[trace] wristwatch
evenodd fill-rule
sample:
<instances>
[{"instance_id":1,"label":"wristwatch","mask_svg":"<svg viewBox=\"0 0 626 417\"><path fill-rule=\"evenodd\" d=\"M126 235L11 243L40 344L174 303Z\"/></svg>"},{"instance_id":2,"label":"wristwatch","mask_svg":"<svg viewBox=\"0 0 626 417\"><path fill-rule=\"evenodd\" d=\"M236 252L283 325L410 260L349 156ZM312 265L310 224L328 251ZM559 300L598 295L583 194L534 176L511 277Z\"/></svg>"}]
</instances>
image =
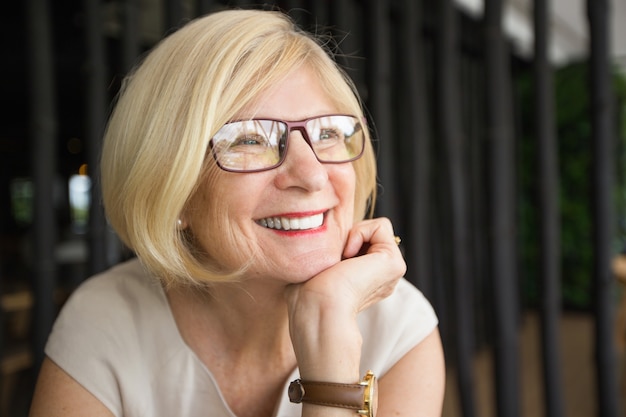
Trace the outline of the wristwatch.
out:
<instances>
[{"instance_id":1,"label":"wristwatch","mask_svg":"<svg viewBox=\"0 0 626 417\"><path fill-rule=\"evenodd\" d=\"M355 410L357 414L367 417L375 417L377 408L378 393L377 386L377 379L370 369L366 374L361 382L354 384L337 383L329 382L305 381L298 379L290 383L288 391L289 400L293 403L306 403L351 409Z\"/></svg>"}]
</instances>

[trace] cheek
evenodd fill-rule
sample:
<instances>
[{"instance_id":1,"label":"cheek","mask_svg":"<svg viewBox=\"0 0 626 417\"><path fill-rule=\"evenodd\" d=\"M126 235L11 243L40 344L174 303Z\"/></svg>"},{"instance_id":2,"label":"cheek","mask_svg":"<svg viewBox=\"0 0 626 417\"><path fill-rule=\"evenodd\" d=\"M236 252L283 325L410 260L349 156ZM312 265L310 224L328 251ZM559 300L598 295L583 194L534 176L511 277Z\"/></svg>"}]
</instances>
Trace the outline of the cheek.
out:
<instances>
[{"instance_id":1,"label":"cheek","mask_svg":"<svg viewBox=\"0 0 626 417\"><path fill-rule=\"evenodd\" d=\"M214 184L207 184L195 194L190 201L185 213L190 233L193 237L193 245L202 258L213 267L230 272L238 269L249 259L252 248L249 247L251 242L242 226L243 218L249 219L249 215L243 215L249 210L250 194L239 188L229 186L227 181L220 181L221 187Z\"/></svg>"},{"instance_id":2,"label":"cheek","mask_svg":"<svg viewBox=\"0 0 626 417\"><path fill-rule=\"evenodd\" d=\"M330 177L334 187L335 191L346 210L346 215L350 215L351 220L354 216L354 208L356 189L356 174L351 164L346 164L344 165L337 165L338 169L331 173Z\"/></svg>"}]
</instances>

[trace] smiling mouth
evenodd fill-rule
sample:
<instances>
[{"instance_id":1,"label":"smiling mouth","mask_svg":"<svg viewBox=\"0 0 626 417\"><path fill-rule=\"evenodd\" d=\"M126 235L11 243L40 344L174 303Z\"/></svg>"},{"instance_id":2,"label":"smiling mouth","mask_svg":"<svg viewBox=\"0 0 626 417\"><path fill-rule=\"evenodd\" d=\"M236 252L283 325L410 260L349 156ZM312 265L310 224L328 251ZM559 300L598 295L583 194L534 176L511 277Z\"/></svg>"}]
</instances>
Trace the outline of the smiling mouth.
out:
<instances>
[{"instance_id":1,"label":"smiling mouth","mask_svg":"<svg viewBox=\"0 0 626 417\"><path fill-rule=\"evenodd\" d=\"M324 216L322 212L312 216L292 218L290 217L272 217L256 220L256 223L266 228L278 230L307 230L320 227L323 223Z\"/></svg>"}]
</instances>

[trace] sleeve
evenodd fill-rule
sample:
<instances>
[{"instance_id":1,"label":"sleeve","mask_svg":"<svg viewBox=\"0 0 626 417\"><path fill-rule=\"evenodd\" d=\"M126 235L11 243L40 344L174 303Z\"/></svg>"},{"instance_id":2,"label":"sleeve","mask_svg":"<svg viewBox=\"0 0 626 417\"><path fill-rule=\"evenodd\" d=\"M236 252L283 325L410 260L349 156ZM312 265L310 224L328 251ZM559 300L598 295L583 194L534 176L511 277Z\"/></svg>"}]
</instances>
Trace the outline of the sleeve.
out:
<instances>
[{"instance_id":1,"label":"sleeve","mask_svg":"<svg viewBox=\"0 0 626 417\"><path fill-rule=\"evenodd\" d=\"M45 348L46 355L80 384L97 398L117 417L122 416L121 403L116 373L120 365L114 361L123 360L123 347L119 344L128 338L117 324L123 320L123 312L117 302L103 286L105 279L96 277L87 281L73 293L63 307L53 327Z\"/></svg>"},{"instance_id":2,"label":"sleeve","mask_svg":"<svg viewBox=\"0 0 626 417\"><path fill-rule=\"evenodd\" d=\"M401 279L391 296L363 312L359 317L359 323L363 338L363 346L361 362L362 374L369 369L373 370L379 375L383 375L408 352L428 336L438 325L438 319L432 306L422 293L406 279Z\"/></svg>"}]
</instances>

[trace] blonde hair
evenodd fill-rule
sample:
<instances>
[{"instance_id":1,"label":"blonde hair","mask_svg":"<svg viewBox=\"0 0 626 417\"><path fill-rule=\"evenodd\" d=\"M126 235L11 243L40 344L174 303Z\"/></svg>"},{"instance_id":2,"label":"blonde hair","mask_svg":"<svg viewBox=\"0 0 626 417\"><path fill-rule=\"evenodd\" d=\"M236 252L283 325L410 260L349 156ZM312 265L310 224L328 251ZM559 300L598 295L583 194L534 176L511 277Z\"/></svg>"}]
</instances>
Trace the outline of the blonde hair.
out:
<instances>
[{"instance_id":1,"label":"blonde hair","mask_svg":"<svg viewBox=\"0 0 626 417\"><path fill-rule=\"evenodd\" d=\"M310 35L298 29L288 17L281 12L253 10L227 10L196 19L160 42L125 80L105 133L101 164L103 200L109 221L123 242L132 249L147 267L167 284L189 281L208 282L233 279L239 271L223 271L202 258L184 231L177 227L177 221L200 182L211 176L212 158L206 158L208 142L214 133L266 89L283 79L295 68L304 64L315 72L329 97L337 103L338 111L362 116L362 107L354 85L329 55L323 46ZM356 172L355 221L372 214L376 188L376 168L374 154L368 132L364 156L353 163Z\"/></svg>"}]
</instances>

